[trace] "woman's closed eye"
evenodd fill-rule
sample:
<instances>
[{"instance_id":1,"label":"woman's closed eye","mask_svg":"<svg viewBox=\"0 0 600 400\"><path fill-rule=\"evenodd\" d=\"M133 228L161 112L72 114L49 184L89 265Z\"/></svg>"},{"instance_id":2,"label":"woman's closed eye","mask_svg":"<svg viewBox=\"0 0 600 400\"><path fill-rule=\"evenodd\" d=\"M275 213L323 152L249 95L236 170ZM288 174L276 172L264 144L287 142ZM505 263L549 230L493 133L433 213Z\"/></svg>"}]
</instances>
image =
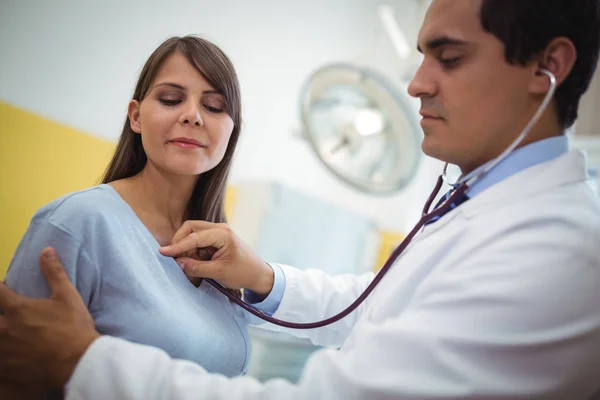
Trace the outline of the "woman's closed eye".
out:
<instances>
[{"instance_id":1,"label":"woman's closed eye","mask_svg":"<svg viewBox=\"0 0 600 400\"><path fill-rule=\"evenodd\" d=\"M219 95L209 94L201 99L204 108L208 111L212 113L221 113L225 111L225 103L224 99Z\"/></svg>"},{"instance_id":2,"label":"woman's closed eye","mask_svg":"<svg viewBox=\"0 0 600 400\"><path fill-rule=\"evenodd\" d=\"M224 111L222 108L206 104L203 106L209 111L213 113L220 113Z\"/></svg>"},{"instance_id":3,"label":"woman's closed eye","mask_svg":"<svg viewBox=\"0 0 600 400\"><path fill-rule=\"evenodd\" d=\"M175 99L159 98L159 101L163 104L169 106L174 106L179 104L183 101L180 99Z\"/></svg>"},{"instance_id":4,"label":"woman's closed eye","mask_svg":"<svg viewBox=\"0 0 600 400\"><path fill-rule=\"evenodd\" d=\"M213 101L214 102L204 102L202 105L206 110L212 113L220 113L224 112L224 108L222 104L217 103ZM176 106L183 103L183 99L179 98L159 97L160 103L167 106Z\"/></svg>"}]
</instances>

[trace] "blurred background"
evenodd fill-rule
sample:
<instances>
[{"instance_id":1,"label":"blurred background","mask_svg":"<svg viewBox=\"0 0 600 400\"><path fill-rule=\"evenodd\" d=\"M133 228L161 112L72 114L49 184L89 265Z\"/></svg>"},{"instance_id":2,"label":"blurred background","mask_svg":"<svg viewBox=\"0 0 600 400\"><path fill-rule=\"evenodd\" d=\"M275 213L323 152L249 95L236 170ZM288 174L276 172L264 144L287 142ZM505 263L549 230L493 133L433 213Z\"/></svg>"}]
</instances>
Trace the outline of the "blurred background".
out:
<instances>
[{"instance_id":1,"label":"blurred background","mask_svg":"<svg viewBox=\"0 0 600 400\"><path fill-rule=\"evenodd\" d=\"M0 279L3 275L33 213L46 203L66 193L95 185L108 163L122 127L137 77L146 59L161 42L173 35L199 34L220 46L234 63L241 83L244 125L228 189L227 212L232 228L267 260L295 265L301 268L318 267L332 273L359 272L378 269L395 246L419 216L422 205L441 169L441 163L419 154L418 102L406 96L406 84L420 58L414 49L427 0L293 0L149 1L1 0L0 5L0 222L3 228L0 243ZM250 374L262 379L278 376L296 380L304 362L315 347L283 335L265 335L253 331L254 353ZM590 171L597 179L600 166L599 126L600 84L598 77L584 100L580 119L572 131L573 145L589 151ZM356 122L344 135L334 129L349 118ZM330 144L341 139L346 153L333 155ZM367 177L356 174L369 165L376 171ZM333 119L331 130L323 128L326 119ZM358 93L358 103L349 101Z\"/></svg>"}]
</instances>

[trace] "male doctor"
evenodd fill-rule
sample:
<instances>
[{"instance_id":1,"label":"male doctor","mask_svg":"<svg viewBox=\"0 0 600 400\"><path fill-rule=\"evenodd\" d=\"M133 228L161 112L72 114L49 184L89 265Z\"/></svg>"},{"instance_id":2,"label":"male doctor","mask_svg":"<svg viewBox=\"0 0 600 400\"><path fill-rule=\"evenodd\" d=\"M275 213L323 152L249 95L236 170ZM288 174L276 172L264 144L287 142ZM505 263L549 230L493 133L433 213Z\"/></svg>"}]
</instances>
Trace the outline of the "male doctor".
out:
<instances>
[{"instance_id":1,"label":"male doctor","mask_svg":"<svg viewBox=\"0 0 600 400\"><path fill-rule=\"evenodd\" d=\"M92 320L52 249L42 252L41 263L53 292L52 299L29 300L0 285L0 306L6 314L0 318L0 377L22 382L65 387L68 399L376 399L600 399L600 202L587 183L585 159L581 152L569 151L565 130L575 122L580 97L587 89L597 63L600 44L600 6L598 0L433 0L417 39L424 59L408 91L422 102L423 149L426 154L460 166L464 176L472 175L504 151L526 126L550 87L548 76L538 73L543 68L553 72L559 85L551 104L520 147L470 188L450 212L425 226L364 304L345 319L324 328L293 333L334 349L319 350L308 362L298 385L280 379L261 383L247 376L231 379L208 373L198 365L170 358L161 350L97 334ZM246 300L281 319L302 322L320 320L337 313L354 300L370 282L373 276L328 276L318 271L301 271L284 265L266 265L225 226L190 221L176 234L172 245L160 251L179 259L187 275L214 278L230 288L246 288ZM207 247L218 249L211 261L199 261L179 256L188 250Z\"/></svg>"}]
</instances>

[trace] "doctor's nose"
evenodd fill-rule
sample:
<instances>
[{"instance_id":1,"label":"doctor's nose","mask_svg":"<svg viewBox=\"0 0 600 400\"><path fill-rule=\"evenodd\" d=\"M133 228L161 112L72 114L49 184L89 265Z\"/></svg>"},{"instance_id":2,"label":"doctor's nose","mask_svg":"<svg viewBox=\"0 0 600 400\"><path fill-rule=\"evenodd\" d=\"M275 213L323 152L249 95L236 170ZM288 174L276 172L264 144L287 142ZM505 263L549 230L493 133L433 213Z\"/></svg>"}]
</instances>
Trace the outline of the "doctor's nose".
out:
<instances>
[{"instance_id":1,"label":"doctor's nose","mask_svg":"<svg viewBox=\"0 0 600 400\"><path fill-rule=\"evenodd\" d=\"M418 98L427 97L431 97L435 95L437 91L437 86L435 82L432 78L427 72L425 68L421 65L415 74L413 78L408 86L408 94L413 97Z\"/></svg>"},{"instance_id":2,"label":"doctor's nose","mask_svg":"<svg viewBox=\"0 0 600 400\"><path fill-rule=\"evenodd\" d=\"M182 113L180 117L180 123L184 125L192 125L196 127L202 127L204 124L202 116L200 110L197 106L188 106Z\"/></svg>"}]
</instances>

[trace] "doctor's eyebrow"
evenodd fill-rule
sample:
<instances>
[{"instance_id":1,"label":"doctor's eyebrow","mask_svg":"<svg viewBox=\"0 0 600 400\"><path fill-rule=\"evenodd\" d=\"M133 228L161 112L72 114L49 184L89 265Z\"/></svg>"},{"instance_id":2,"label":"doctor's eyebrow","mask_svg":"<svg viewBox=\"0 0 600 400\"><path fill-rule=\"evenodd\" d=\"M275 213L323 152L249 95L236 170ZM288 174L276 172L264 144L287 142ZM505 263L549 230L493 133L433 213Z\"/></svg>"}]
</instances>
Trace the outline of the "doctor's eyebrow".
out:
<instances>
[{"instance_id":1,"label":"doctor's eyebrow","mask_svg":"<svg viewBox=\"0 0 600 400\"><path fill-rule=\"evenodd\" d=\"M447 36L441 36L430 40L426 42L425 48L429 50L434 50L441 47L445 46L454 45L468 45L470 42L454 38ZM417 45L417 49L420 53L424 53L420 45Z\"/></svg>"}]
</instances>

